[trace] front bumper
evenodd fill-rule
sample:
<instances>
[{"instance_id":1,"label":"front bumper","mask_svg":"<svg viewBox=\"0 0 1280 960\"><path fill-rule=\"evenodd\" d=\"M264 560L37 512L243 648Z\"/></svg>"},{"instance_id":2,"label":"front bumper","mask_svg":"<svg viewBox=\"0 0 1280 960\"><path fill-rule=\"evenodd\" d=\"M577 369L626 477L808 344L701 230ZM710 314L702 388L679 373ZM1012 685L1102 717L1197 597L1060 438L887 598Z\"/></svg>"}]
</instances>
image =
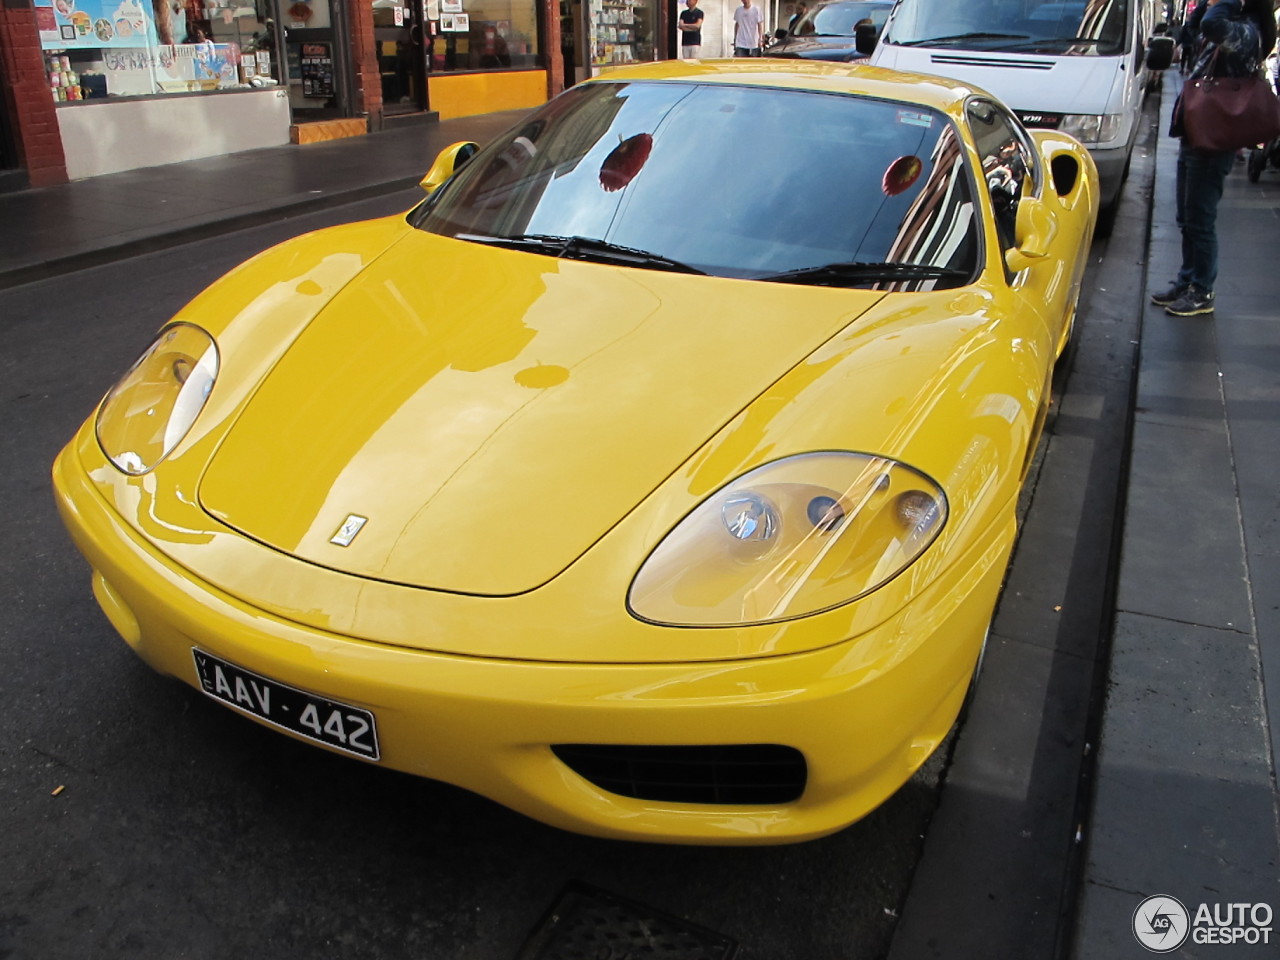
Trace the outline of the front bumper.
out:
<instances>
[{"instance_id":1,"label":"front bumper","mask_svg":"<svg viewBox=\"0 0 1280 960\"><path fill-rule=\"evenodd\" d=\"M894 618L869 632L809 653L713 662L662 664L567 664L446 655L358 640L288 620L245 603L172 562L126 524L100 495L69 447L53 467L58 505L71 535L94 569L94 592L112 624L148 664L199 689L191 651L194 646L279 682L368 709L377 717L383 765L467 788L542 821L573 831L608 837L669 842L734 844L796 842L833 832L866 815L896 791L942 741L955 719L986 630L1014 536L1012 515ZM790 803L762 806L661 802L628 798L600 789L556 758L552 745L586 743L623 745L782 744L803 753L808 773L802 796Z\"/></svg>"}]
</instances>

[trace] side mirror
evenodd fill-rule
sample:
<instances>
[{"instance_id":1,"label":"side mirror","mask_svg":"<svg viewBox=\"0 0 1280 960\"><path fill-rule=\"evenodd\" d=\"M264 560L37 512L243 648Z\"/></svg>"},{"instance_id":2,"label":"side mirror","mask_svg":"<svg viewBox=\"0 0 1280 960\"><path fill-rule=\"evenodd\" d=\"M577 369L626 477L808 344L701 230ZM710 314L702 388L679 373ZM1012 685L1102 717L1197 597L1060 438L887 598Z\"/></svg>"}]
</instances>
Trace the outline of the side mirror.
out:
<instances>
[{"instance_id":1,"label":"side mirror","mask_svg":"<svg viewBox=\"0 0 1280 960\"><path fill-rule=\"evenodd\" d=\"M1046 257L1057 230L1056 222L1044 202L1036 197L1025 196L1019 201L1015 224L1016 246L1005 252L1005 263L1014 274L1023 270Z\"/></svg>"},{"instance_id":2,"label":"side mirror","mask_svg":"<svg viewBox=\"0 0 1280 960\"><path fill-rule=\"evenodd\" d=\"M1175 46L1174 38L1164 35L1151 37L1146 57L1146 65L1149 69L1158 71L1166 69L1171 65Z\"/></svg>"},{"instance_id":3,"label":"side mirror","mask_svg":"<svg viewBox=\"0 0 1280 960\"><path fill-rule=\"evenodd\" d=\"M478 143L467 141L463 141L452 144L441 151L430 169L420 182L419 186L425 193L430 194L436 190L470 159L479 150Z\"/></svg>"},{"instance_id":4,"label":"side mirror","mask_svg":"<svg viewBox=\"0 0 1280 960\"><path fill-rule=\"evenodd\" d=\"M858 52L869 56L874 52L878 39L878 31L874 24L861 22L855 25L855 48Z\"/></svg>"}]
</instances>

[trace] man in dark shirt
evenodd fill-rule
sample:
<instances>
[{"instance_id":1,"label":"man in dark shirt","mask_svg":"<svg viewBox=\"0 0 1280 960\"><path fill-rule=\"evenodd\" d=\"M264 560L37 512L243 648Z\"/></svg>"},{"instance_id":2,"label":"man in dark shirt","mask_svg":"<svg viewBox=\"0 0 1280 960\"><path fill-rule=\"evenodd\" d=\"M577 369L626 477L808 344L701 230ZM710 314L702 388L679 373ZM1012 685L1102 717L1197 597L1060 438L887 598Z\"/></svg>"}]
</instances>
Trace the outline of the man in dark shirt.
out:
<instances>
[{"instance_id":1,"label":"man in dark shirt","mask_svg":"<svg viewBox=\"0 0 1280 960\"><path fill-rule=\"evenodd\" d=\"M678 26L681 33L681 59L698 59L700 55L701 39L701 28L705 14L697 6L699 0L686 0L687 9L680 13Z\"/></svg>"}]
</instances>

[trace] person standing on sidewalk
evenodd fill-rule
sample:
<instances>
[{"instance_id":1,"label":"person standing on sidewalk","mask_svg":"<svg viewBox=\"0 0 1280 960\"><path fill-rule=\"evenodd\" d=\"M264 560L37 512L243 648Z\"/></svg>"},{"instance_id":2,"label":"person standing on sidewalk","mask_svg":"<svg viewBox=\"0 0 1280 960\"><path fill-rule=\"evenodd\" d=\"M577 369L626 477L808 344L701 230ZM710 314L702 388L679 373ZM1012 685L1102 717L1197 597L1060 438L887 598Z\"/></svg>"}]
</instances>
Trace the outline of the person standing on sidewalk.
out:
<instances>
[{"instance_id":1,"label":"person standing on sidewalk","mask_svg":"<svg viewBox=\"0 0 1280 960\"><path fill-rule=\"evenodd\" d=\"M734 13L735 30L734 49L734 57L758 57L762 55L763 41L763 14L760 8L753 5L752 0L742 0L742 4Z\"/></svg>"},{"instance_id":2,"label":"person standing on sidewalk","mask_svg":"<svg viewBox=\"0 0 1280 960\"><path fill-rule=\"evenodd\" d=\"M680 13L678 25L681 37L681 59L696 59L700 58L701 36L701 29L705 15L697 6L699 0L686 0L687 9Z\"/></svg>"},{"instance_id":3,"label":"person standing on sidewalk","mask_svg":"<svg viewBox=\"0 0 1280 960\"><path fill-rule=\"evenodd\" d=\"M1184 137L1181 96L1174 106L1170 135L1183 138L1177 162L1176 191L1176 214L1182 237L1182 266L1170 288L1152 295L1151 302L1163 306L1170 315L1185 317L1214 312L1214 286L1218 271L1217 213L1226 177L1235 160L1236 150L1213 151L1191 148ZM1211 74L1218 77L1246 77L1258 72L1263 50L1269 50L1277 38L1270 0L1208 0L1189 17L1186 28L1199 30L1195 61L1188 82Z\"/></svg>"}]
</instances>

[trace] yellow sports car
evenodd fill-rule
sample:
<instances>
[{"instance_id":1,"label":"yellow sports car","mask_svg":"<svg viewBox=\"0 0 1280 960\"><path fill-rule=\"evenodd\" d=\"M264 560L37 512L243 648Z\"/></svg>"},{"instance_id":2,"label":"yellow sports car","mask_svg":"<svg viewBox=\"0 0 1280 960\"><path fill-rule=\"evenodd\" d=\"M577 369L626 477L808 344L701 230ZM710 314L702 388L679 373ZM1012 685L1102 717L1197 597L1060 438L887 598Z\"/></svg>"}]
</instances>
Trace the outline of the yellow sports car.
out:
<instances>
[{"instance_id":1,"label":"yellow sports car","mask_svg":"<svg viewBox=\"0 0 1280 960\"><path fill-rule=\"evenodd\" d=\"M1049 401L1051 370L1069 334L1096 214L1096 173L1087 152L1067 135L1027 131L986 93L948 81L845 65L741 61L654 64L610 73L566 91L485 148L459 143L445 150L422 182L428 196L408 214L328 229L284 243L237 268L187 305L108 394L53 466L58 504L110 622L146 662L252 719L354 758L457 784L553 825L600 836L691 843L778 843L826 835L866 815L909 778L951 728L973 678L1015 533L1015 501Z\"/></svg>"}]
</instances>

